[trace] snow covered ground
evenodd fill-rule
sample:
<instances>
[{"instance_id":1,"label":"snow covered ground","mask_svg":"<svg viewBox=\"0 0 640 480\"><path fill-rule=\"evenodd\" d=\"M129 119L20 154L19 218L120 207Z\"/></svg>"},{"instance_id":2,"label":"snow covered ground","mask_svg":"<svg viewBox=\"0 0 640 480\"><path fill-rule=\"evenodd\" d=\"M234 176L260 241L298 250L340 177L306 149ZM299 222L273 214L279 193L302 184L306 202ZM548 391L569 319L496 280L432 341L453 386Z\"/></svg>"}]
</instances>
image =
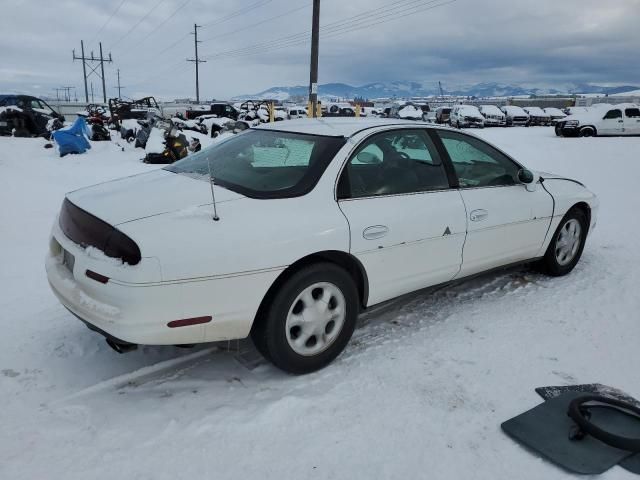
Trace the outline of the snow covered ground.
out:
<instances>
[{"instance_id":1,"label":"snow covered ground","mask_svg":"<svg viewBox=\"0 0 640 480\"><path fill-rule=\"evenodd\" d=\"M599 382L617 387L640 399L639 347L640 223L636 210L640 202L640 138L556 138L550 128L486 129L478 132L531 167L577 178L601 196L600 220L574 273L564 278L547 278L523 267L487 275L367 314L345 353L327 369L304 377L288 376L259 361L244 343L192 349L146 347L120 356L60 306L47 286L43 263L50 227L66 190L159 167L141 164L142 151L109 143L95 143L89 154L59 158L38 139L0 138L0 479L173 479L177 478L314 479L434 478L513 479L568 478L564 472L524 450L501 432L499 423L541 402L533 390L536 386ZM616 466L601 478L633 478Z\"/></svg>"}]
</instances>

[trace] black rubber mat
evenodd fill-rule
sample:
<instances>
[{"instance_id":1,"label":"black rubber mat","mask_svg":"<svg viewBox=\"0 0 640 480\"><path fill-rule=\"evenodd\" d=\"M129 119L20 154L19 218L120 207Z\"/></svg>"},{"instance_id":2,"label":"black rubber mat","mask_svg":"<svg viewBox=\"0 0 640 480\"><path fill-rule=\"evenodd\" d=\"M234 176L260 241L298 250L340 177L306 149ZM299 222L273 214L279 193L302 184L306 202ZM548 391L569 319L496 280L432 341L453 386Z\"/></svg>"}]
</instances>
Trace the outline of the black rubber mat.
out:
<instances>
[{"instance_id":1,"label":"black rubber mat","mask_svg":"<svg viewBox=\"0 0 640 480\"><path fill-rule=\"evenodd\" d=\"M534 408L503 423L502 428L510 437L554 463L574 473L587 474L601 474L631 455L630 452L612 447L588 435L580 440L570 440L570 434L575 424L567 415L568 406L572 399L585 395L583 391L566 391L548 400ZM628 416L616 410L607 408L592 408L591 413L591 421L611 432L630 437L640 437L640 422L630 422Z\"/></svg>"},{"instance_id":2,"label":"black rubber mat","mask_svg":"<svg viewBox=\"0 0 640 480\"><path fill-rule=\"evenodd\" d=\"M536 388L535 390L543 399L548 400L569 391L580 392L586 394L596 394L606 396L627 402L640 408L640 401L630 396L621 390L602 384L595 383L593 384L584 384L569 386L549 386ZM633 473L640 475L640 454L634 454L622 460L618 465Z\"/></svg>"}]
</instances>

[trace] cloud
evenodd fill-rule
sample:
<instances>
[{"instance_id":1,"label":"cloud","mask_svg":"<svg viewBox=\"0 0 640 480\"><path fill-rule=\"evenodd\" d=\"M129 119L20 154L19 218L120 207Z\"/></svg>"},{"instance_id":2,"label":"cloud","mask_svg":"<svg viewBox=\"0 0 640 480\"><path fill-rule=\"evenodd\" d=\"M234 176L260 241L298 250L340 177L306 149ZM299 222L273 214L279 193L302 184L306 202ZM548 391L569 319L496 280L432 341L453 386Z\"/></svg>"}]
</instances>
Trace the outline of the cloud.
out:
<instances>
[{"instance_id":1,"label":"cloud","mask_svg":"<svg viewBox=\"0 0 640 480\"><path fill-rule=\"evenodd\" d=\"M106 66L108 96L115 94L116 71L119 67L126 95L152 94L164 98L195 96L194 65L185 60L193 57L193 23L201 24L199 52L208 62L200 65L201 98L220 98L263 90L271 86L308 83L309 45L292 36L309 32L311 0L245 0L230 2L219 0L125 0L116 16L100 31L122 0L103 2L24 0L3 5L3 33L0 37L0 90L33 91L37 84L39 94L63 85L75 85L79 94L83 91L81 62L72 62L71 50L79 54L81 38L85 40L87 52L98 53L98 41L102 41L105 53L112 52L114 63ZM604 2L593 0L538 0L534 2L515 2L511 0L459 0L441 7L410 14L392 21L391 9L399 0L321 0L321 17L324 30L321 35L320 81L361 84L379 81L404 80L460 85L481 81L535 84L550 86L581 82L614 83L640 83L640 64L635 60L640 37L637 21L640 13L640 0ZM336 31L341 24L357 14L355 26L364 28ZM100 79L93 76L94 90L100 90ZM421 2L405 0L407 5L421 6ZM242 49L262 44L263 48ZM378 8L368 18L365 13ZM237 55L249 51L254 55Z\"/></svg>"}]
</instances>

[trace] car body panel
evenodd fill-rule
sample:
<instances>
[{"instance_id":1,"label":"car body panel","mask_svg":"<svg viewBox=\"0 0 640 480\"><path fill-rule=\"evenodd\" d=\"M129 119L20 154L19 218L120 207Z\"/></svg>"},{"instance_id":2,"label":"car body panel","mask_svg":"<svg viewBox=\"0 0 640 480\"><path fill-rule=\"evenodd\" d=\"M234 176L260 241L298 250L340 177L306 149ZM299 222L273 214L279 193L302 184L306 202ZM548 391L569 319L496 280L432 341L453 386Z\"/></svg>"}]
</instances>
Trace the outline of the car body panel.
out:
<instances>
[{"instance_id":1,"label":"car body panel","mask_svg":"<svg viewBox=\"0 0 640 480\"><path fill-rule=\"evenodd\" d=\"M349 221L351 236L351 251L365 267L369 281L369 304L375 304L421 288L425 285L441 283L451 280L460 268L466 227L464 205L458 191L454 189L421 193L340 200L340 207Z\"/></svg>"},{"instance_id":2,"label":"car body panel","mask_svg":"<svg viewBox=\"0 0 640 480\"><path fill-rule=\"evenodd\" d=\"M459 277L475 274L495 267L534 258L544 241L553 213L553 198L540 187L533 192L528 191L522 184L510 186L462 189L461 193L467 209L467 234L463 256L463 263Z\"/></svg>"}]
</instances>

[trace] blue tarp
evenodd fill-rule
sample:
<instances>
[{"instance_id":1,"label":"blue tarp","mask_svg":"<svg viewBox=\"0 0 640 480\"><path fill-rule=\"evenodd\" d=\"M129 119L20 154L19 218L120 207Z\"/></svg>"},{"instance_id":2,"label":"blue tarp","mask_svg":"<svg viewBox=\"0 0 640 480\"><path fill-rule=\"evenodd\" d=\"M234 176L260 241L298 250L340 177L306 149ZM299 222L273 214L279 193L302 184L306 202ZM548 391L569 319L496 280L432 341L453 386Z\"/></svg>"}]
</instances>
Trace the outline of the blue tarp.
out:
<instances>
[{"instance_id":1,"label":"blue tarp","mask_svg":"<svg viewBox=\"0 0 640 480\"><path fill-rule=\"evenodd\" d=\"M71 153L84 153L86 150L91 148L90 144L88 140L90 133L88 125L83 117L78 117L74 123L70 126L53 132L52 136L57 145L61 156Z\"/></svg>"}]
</instances>

